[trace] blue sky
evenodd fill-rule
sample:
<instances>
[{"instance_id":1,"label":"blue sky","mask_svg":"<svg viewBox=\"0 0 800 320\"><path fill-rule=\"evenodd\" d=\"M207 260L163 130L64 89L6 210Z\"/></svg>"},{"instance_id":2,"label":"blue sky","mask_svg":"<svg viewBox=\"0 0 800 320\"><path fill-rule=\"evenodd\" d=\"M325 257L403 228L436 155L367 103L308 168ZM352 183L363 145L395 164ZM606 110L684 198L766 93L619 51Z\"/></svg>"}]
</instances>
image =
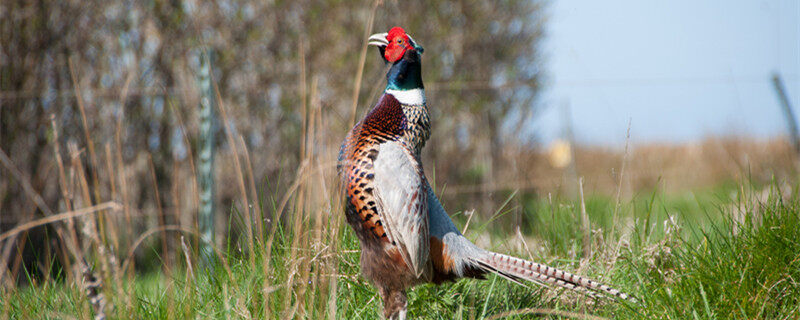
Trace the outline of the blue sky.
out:
<instances>
[{"instance_id":1,"label":"blue sky","mask_svg":"<svg viewBox=\"0 0 800 320\"><path fill-rule=\"evenodd\" d=\"M548 76L540 104L543 111L532 126L545 144L563 132L564 106L568 105L576 137L580 142L611 146L624 144L628 119L632 122L631 134L633 142L683 142L701 139L709 135L737 134L766 138L786 133L786 125L770 79L772 72L781 73L795 110L800 107L800 0L748 1L696 0L644 1L556 0L548 6L547 38L544 44L544 62Z\"/></svg>"}]
</instances>

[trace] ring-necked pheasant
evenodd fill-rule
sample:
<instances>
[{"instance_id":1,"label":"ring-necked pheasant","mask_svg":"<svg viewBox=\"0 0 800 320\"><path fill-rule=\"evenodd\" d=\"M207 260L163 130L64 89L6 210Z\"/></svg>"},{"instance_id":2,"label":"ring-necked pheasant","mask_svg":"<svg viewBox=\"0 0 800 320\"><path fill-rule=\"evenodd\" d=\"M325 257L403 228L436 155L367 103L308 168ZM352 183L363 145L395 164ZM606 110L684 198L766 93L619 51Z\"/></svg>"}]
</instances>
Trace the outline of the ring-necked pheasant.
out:
<instances>
[{"instance_id":1,"label":"ring-necked pheasant","mask_svg":"<svg viewBox=\"0 0 800 320\"><path fill-rule=\"evenodd\" d=\"M425 177L420 159L420 152L430 134L430 125L421 73L421 48L401 27L394 27L387 33L371 35L368 44L377 46L384 60L392 65L387 74L387 85L384 93L369 113L353 128L345 139L339 154L339 173L345 188L347 220L359 238L361 245L361 263L363 275L378 288L384 303L384 315L389 319L405 319L407 300L405 290L418 284L429 282L437 284L465 277L483 279L485 274L492 272L516 282L523 280L567 288L590 294L599 292L625 299L632 299L626 294L600 283L555 268L478 248L460 233L444 210Z\"/></svg>"}]
</instances>

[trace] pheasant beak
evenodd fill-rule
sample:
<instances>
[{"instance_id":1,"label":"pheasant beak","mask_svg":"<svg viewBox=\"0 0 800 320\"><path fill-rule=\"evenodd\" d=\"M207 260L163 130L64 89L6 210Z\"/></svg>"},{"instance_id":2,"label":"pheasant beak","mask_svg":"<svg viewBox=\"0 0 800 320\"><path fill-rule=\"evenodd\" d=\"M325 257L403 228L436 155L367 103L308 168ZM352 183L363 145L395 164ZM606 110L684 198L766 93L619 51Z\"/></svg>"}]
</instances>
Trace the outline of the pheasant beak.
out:
<instances>
[{"instance_id":1,"label":"pheasant beak","mask_svg":"<svg viewBox=\"0 0 800 320\"><path fill-rule=\"evenodd\" d=\"M389 44L387 39L388 33L378 33L371 35L368 39L368 45L372 45L380 47L385 47Z\"/></svg>"}]
</instances>

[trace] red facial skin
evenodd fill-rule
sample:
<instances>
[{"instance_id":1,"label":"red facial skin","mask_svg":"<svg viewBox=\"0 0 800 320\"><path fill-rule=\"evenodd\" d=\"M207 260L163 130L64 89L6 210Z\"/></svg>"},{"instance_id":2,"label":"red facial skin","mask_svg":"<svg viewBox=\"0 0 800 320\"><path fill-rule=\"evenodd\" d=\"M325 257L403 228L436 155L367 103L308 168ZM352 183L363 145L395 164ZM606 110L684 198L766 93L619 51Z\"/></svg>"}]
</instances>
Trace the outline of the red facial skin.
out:
<instances>
[{"instance_id":1,"label":"red facial skin","mask_svg":"<svg viewBox=\"0 0 800 320\"><path fill-rule=\"evenodd\" d=\"M387 61L391 63L395 62L402 58L406 50L414 48L410 45L410 40L409 38L401 27L394 27L389 31L386 39L389 43L385 49L384 56Z\"/></svg>"}]
</instances>

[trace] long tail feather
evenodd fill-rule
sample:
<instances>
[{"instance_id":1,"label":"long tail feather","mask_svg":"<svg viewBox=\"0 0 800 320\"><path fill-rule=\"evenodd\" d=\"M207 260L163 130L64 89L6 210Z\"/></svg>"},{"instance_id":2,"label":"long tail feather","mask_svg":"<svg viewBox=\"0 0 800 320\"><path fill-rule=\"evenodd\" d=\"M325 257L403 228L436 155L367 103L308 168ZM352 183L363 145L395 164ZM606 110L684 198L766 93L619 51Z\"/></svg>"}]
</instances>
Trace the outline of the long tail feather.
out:
<instances>
[{"instance_id":1,"label":"long tail feather","mask_svg":"<svg viewBox=\"0 0 800 320\"><path fill-rule=\"evenodd\" d=\"M479 265L487 270L495 273L510 280L518 283L522 280L530 281L535 283L561 287L580 292L591 296L595 296L595 291L635 303L636 299L625 293L596 281L545 265L493 252L489 252L484 257L473 260Z\"/></svg>"}]
</instances>

